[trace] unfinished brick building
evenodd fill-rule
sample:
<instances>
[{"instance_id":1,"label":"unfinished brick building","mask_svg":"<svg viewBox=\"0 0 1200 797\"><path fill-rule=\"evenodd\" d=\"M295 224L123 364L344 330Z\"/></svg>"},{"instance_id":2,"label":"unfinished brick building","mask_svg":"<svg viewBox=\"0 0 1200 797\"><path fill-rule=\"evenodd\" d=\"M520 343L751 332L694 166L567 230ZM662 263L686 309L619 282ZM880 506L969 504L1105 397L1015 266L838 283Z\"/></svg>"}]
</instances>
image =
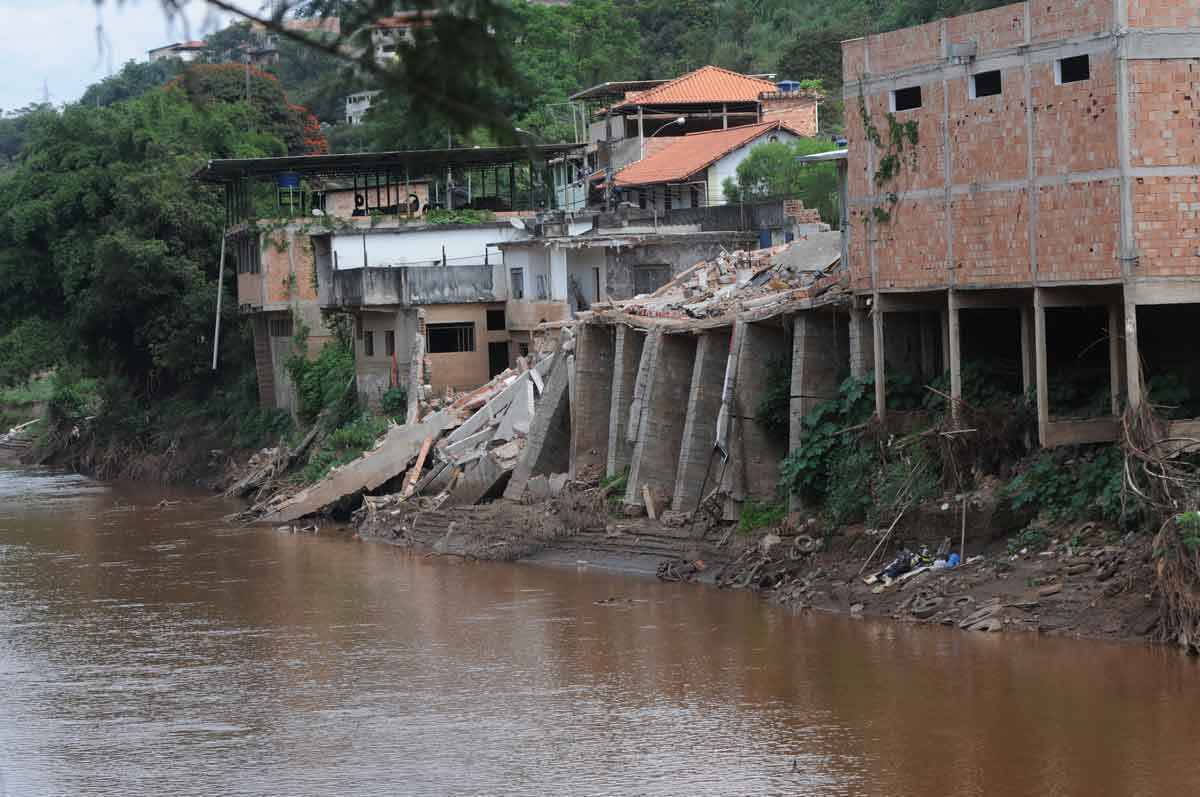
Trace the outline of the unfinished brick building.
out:
<instances>
[{"instance_id":1,"label":"unfinished brick building","mask_svg":"<svg viewBox=\"0 0 1200 797\"><path fill-rule=\"evenodd\" d=\"M1116 439L1121 408L1144 400L1148 384L1165 380L1200 398L1200 373L1189 340L1200 315L1200 111L1200 4L1175 0L1042 0L1013 5L842 43L848 145L848 264L857 300L851 323L852 366L857 373L906 374L926 381L948 368L953 396L962 396L964 363L1003 363L1015 389L1036 390L1039 437L1045 446ZM877 411L885 418L888 405L884 379L876 379ZM1180 406L1173 417L1198 415Z\"/></svg>"}]
</instances>

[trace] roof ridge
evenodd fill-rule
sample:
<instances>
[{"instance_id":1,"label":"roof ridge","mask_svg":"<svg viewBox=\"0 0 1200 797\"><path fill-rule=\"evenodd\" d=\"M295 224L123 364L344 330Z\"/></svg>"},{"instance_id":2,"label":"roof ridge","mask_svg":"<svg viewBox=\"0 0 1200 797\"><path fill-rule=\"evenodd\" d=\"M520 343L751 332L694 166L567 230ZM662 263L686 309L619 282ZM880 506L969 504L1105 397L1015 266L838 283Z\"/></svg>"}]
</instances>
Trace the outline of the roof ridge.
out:
<instances>
[{"instance_id":1,"label":"roof ridge","mask_svg":"<svg viewBox=\"0 0 1200 797\"><path fill-rule=\"evenodd\" d=\"M777 119L775 120L764 121L743 125L738 125L731 127L718 129L697 131L690 133L686 133L682 138L715 134L729 133L736 131L744 131L749 129L781 124L782 120Z\"/></svg>"},{"instance_id":2,"label":"roof ridge","mask_svg":"<svg viewBox=\"0 0 1200 797\"><path fill-rule=\"evenodd\" d=\"M666 92L683 81L693 78L705 72L718 72L728 76L759 84L763 84L774 88L776 84L761 78L754 77L711 64L706 64L677 77L641 92L636 92L636 96L625 99L612 107L618 107L622 105L633 104L634 100L643 101L657 94ZM645 104L644 101L636 104Z\"/></svg>"}]
</instances>

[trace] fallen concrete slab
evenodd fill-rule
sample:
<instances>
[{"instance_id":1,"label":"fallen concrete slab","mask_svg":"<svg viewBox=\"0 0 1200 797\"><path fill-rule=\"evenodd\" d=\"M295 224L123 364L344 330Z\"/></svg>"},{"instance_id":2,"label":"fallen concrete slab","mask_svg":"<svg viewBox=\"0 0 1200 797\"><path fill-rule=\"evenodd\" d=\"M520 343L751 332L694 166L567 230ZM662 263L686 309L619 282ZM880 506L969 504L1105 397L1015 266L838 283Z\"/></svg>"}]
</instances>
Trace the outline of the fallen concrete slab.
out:
<instances>
[{"instance_id":1,"label":"fallen concrete slab","mask_svg":"<svg viewBox=\"0 0 1200 797\"><path fill-rule=\"evenodd\" d=\"M317 512L341 499L359 492L374 490L404 471L418 454L425 439L429 437L437 437L456 420L456 416L446 412L437 412L418 423L392 427L377 446L350 463L333 471L319 482L298 493L259 520L264 523L286 523Z\"/></svg>"}]
</instances>

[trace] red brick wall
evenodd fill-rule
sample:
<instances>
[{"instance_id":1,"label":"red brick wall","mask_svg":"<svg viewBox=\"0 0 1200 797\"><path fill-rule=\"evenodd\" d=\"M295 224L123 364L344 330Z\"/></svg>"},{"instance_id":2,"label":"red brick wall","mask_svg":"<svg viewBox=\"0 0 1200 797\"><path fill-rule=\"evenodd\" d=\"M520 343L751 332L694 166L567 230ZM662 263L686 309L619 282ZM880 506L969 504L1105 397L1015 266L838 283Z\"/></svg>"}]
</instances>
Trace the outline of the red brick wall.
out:
<instances>
[{"instance_id":1,"label":"red brick wall","mask_svg":"<svg viewBox=\"0 0 1200 797\"><path fill-rule=\"evenodd\" d=\"M890 208L891 220L876 225L876 260L879 288L911 288L947 284L945 229L945 220L942 202L940 198L932 200L902 200Z\"/></svg>"},{"instance_id":2,"label":"red brick wall","mask_svg":"<svg viewBox=\"0 0 1200 797\"><path fill-rule=\"evenodd\" d=\"M313 275L315 268L315 256L309 236L297 232L292 239L293 249L291 255L295 268L295 279L289 279L293 263L289 258L288 246L289 234L282 230L274 230L263 235L262 270L266 286L268 303L284 303L294 301L315 301L317 297L313 285Z\"/></svg>"},{"instance_id":3,"label":"red brick wall","mask_svg":"<svg viewBox=\"0 0 1200 797\"><path fill-rule=\"evenodd\" d=\"M954 254L957 284L1010 284L1028 281L1032 278L1029 257L1028 234L1029 211L1026 191L992 191L955 196L951 204L954 235Z\"/></svg>"},{"instance_id":4,"label":"red brick wall","mask_svg":"<svg viewBox=\"0 0 1200 797\"><path fill-rule=\"evenodd\" d=\"M982 183L1021 180L1027 177L1027 150L1028 144L1024 96L1024 73L1021 69L1005 70L1002 75L1002 91L1000 95L970 100L967 80L949 81L951 159L952 179L956 182Z\"/></svg>"},{"instance_id":5,"label":"red brick wall","mask_svg":"<svg viewBox=\"0 0 1200 797\"><path fill-rule=\"evenodd\" d=\"M1090 80L1055 86L1053 63L1035 65L1031 71L1035 135L1035 169L1039 176L1061 174L1071 171L1090 171L1119 168L1116 78L1114 58L1109 54L1092 54L1090 61Z\"/></svg>"},{"instance_id":6,"label":"red brick wall","mask_svg":"<svg viewBox=\"0 0 1200 797\"><path fill-rule=\"evenodd\" d=\"M1090 33L1095 33L1112 30L1114 25L1112 0L1034 0L1031 4L1032 43L1053 41Z\"/></svg>"},{"instance_id":7,"label":"red brick wall","mask_svg":"<svg viewBox=\"0 0 1200 797\"><path fill-rule=\"evenodd\" d=\"M872 286L869 262L866 243L867 239L867 218L868 210L861 207L852 207L848 213L849 245L848 251L851 286L853 290L870 290Z\"/></svg>"},{"instance_id":8,"label":"red brick wall","mask_svg":"<svg viewBox=\"0 0 1200 797\"><path fill-rule=\"evenodd\" d=\"M1200 276L1200 178L1191 177L1154 177L1136 178L1133 185L1134 235L1139 255L1137 273L1141 276Z\"/></svg>"},{"instance_id":9,"label":"red brick wall","mask_svg":"<svg viewBox=\"0 0 1200 797\"><path fill-rule=\"evenodd\" d=\"M1196 93L1200 80L1200 59L1130 61L1131 166L1194 166L1200 164L1200 96Z\"/></svg>"},{"instance_id":10,"label":"red brick wall","mask_svg":"<svg viewBox=\"0 0 1200 797\"><path fill-rule=\"evenodd\" d=\"M1155 28L1179 28L1200 26L1200 6L1192 0L1125 0L1128 4L1128 19L1131 27Z\"/></svg>"},{"instance_id":11,"label":"red brick wall","mask_svg":"<svg viewBox=\"0 0 1200 797\"><path fill-rule=\"evenodd\" d=\"M941 32L941 21L936 21L927 24L868 37L870 73L882 74L936 61L940 58Z\"/></svg>"},{"instance_id":12,"label":"red brick wall","mask_svg":"<svg viewBox=\"0 0 1200 797\"><path fill-rule=\"evenodd\" d=\"M990 10L946 19L946 32L948 41L952 44L965 42L971 40L977 42L979 54L999 49L1015 47L1024 42L1024 3L1017 3Z\"/></svg>"},{"instance_id":13,"label":"red brick wall","mask_svg":"<svg viewBox=\"0 0 1200 797\"><path fill-rule=\"evenodd\" d=\"M803 136L810 137L816 136L818 132L818 108L816 98L811 96L783 96L763 99L763 121L781 121L790 126Z\"/></svg>"},{"instance_id":14,"label":"red brick wall","mask_svg":"<svg viewBox=\"0 0 1200 797\"><path fill-rule=\"evenodd\" d=\"M1117 260L1119 240L1119 180L1051 186L1039 188L1037 234L1038 276L1042 280L1081 281L1121 277L1121 269Z\"/></svg>"}]
</instances>

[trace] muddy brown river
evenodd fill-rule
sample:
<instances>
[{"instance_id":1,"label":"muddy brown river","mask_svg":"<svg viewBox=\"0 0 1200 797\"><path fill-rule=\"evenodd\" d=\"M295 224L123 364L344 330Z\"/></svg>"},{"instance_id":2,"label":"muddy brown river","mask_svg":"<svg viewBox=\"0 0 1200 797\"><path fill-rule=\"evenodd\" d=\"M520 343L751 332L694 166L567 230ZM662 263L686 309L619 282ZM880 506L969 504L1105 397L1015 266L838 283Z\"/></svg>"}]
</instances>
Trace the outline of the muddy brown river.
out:
<instances>
[{"instance_id":1,"label":"muddy brown river","mask_svg":"<svg viewBox=\"0 0 1200 797\"><path fill-rule=\"evenodd\" d=\"M851 795L1179 795L1200 793L1200 672L1196 662L1167 650L1019 636L984 635L780 611L751 596L591 570L522 564L461 564L354 541L344 531L300 536L221 522L231 505L198 493L17 470L0 471L0 794L9 795Z\"/></svg>"}]
</instances>

